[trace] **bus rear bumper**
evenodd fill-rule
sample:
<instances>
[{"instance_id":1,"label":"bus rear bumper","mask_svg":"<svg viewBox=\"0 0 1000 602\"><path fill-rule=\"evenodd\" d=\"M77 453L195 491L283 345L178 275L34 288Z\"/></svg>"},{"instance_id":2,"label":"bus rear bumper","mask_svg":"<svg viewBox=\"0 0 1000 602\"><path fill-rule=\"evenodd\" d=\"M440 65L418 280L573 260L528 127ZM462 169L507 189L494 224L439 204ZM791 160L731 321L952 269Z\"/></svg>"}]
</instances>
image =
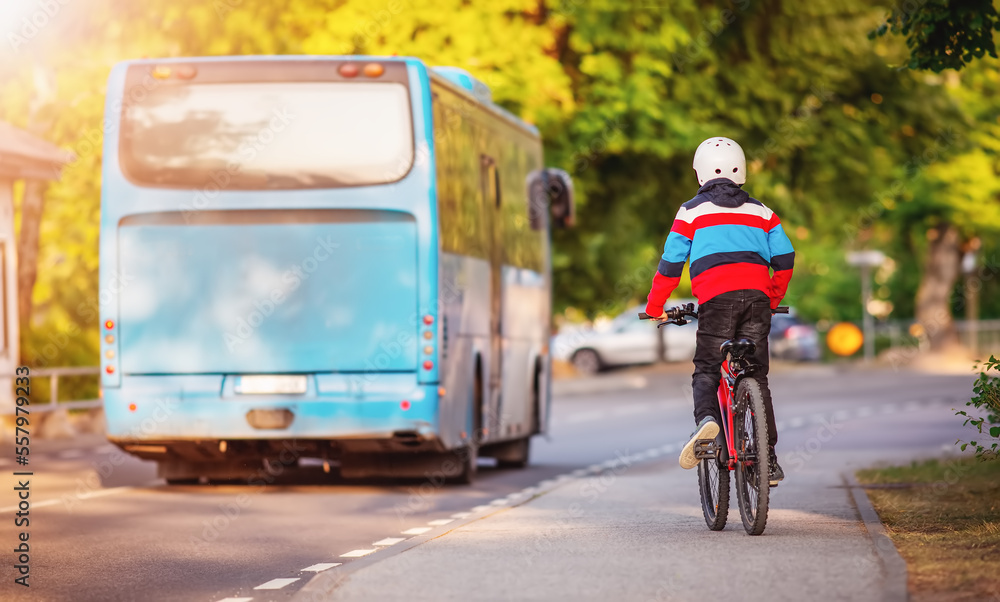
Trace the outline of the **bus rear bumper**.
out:
<instances>
[{"instance_id":1,"label":"bus rear bumper","mask_svg":"<svg viewBox=\"0 0 1000 602\"><path fill-rule=\"evenodd\" d=\"M409 380L391 375L360 395L350 390L324 390L323 383L313 379L304 395L236 395L227 389L223 377L215 377L214 387L210 377L126 377L121 388L104 389L104 402L108 436L111 441L134 455L159 460L172 456L204 461L237 455L269 456L288 442L309 448L300 452L309 454L315 448L325 457L347 452L443 450L438 435L438 385L418 385L414 374Z\"/></svg>"}]
</instances>

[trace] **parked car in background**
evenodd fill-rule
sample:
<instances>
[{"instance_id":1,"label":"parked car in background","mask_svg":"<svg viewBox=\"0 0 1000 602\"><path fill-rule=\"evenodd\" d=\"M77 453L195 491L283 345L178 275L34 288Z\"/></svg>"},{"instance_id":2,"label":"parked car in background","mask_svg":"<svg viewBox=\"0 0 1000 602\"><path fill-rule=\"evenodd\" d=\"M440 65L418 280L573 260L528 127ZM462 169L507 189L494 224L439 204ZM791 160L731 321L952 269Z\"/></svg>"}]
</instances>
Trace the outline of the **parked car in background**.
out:
<instances>
[{"instance_id":1,"label":"parked car in background","mask_svg":"<svg viewBox=\"0 0 1000 602\"><path fill-rule=\"evenodd\" d=\"M769 338L769 346L771 357L777 359L795 361L819 361L821 357L821 351L818 333L815 327L802 321L792 309L789 314L775 314L772 318L772 323Z\"/></svg>"},{"instance_id":2,"label":"parked car in background","mask_svg":"<svg viewBox=\"0 0 1000 602\"><path fill-rule=\"evenodd\" d=\"M615 317L605 327L564 329L552 339L552 352L555 359L571 363L577 371L583 374L593 374L609 367L655 363L658 357L658 332L655 322L638 320L637 314L644 311L644 306L636 306ZM788 314L777 314L772 317L772 326L769 338L769 347L772 358L793 361L818 361L821 357L819 337L815 327L802 321L793 310ZM665 359L670 362L693 360L696 344L697 320L692 319L689 324L682 326L670 326L661 328L665 343ZM671 306L694 301L685 299L677 302L672 301L667 304Z\"/></svg>"},{"instance_id":3,"label":"parked car in background","mask_svg":"<svg viewBox=\"0 0 1000 602\"><path fill-rule=\"evenodd\" d=\"M577 371L584 374L593 374L607 367L654 363L658 357L658 336L663 336L665 344L665 357L667 361L684 361L693 359L696 342L697 320L683 326L669 326L658 330L654 321L638 320L638 314L644 310L644 306L635 306L617 316L603 328L586 328L566 330L552 338L552 350L554 359L571 362ZM671 300L667 305L671 306L694 301L684 300L675 302Z\"/></svg>"}]
</instances>

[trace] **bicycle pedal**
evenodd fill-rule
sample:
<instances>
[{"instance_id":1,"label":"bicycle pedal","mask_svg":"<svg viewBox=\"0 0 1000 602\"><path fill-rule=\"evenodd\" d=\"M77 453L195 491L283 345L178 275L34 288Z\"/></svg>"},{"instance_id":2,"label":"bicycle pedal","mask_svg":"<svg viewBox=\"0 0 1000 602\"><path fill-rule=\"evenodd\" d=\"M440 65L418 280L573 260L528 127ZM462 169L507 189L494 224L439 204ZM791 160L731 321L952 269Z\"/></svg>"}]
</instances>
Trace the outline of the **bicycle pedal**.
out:
<instances>
[{"instance_id":1,"label":"bicycle pedal","mask_svg":"<svg viewBox=\"0 0 1000 602\"><path fill-rule=\"evenodd\" d=\"M693 448L693 452L696 459L716 459L718 456L718 448L714 439L704 439L696 441Z\"/></svg>"},{"instance_id":2,"label":"bicycle pedal","mask_svg":"<svg viewBox=\"0 0 1000 602\"><path fill-rule=\"evenodd\" d=\"M774 488L778 487L779 483L779 481L769 481L769 486L770 488Z\"/></svg>"}]
</instances>

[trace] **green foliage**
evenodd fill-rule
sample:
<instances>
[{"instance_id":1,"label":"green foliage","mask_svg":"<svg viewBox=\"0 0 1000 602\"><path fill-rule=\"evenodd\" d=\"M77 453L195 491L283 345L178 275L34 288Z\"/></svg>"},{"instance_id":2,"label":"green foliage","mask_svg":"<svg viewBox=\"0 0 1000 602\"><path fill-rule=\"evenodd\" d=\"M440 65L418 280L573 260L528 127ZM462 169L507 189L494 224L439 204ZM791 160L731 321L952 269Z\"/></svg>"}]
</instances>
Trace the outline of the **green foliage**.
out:
<instances>
[{"instance_id":1,"label":"green foliage","mask_svg":"<svg viewBox=\"0 0 1000 602\"><path fill-rule=\"evenodd\" d=\"M998 15L992 0L924 0L920 2L898 4L893 7L883 23L869 34L870 39L891 34L904 36L911 53L907 68L939 72L946 69L961 69L974 60L988 55L993 58L997 58L993 35L997 27Z\"/></svg>"},{"instance_id":2,"label":"green foliage","mask_svg":"<svg viewBox=\"0 0 1000 602\"><path fill-rule=\"evenodd\" d=\"M963 425L971 425L975 427L980 436L979 441L959 442L961 450L965 451L970 444L976 451L977 457L982 460L993 459L1000 457L1000 388L1000 377L989 372L1000 370L1000 360L991 355L989 359L981 367L981 371L973 387L975 395L970 401L966 403L972 413L962 410L957 411L955 415L966 416Z\"/></svg>"},{"instance_id":3,"label":"green foliage","mask_svg":"<svg viewBox=\"0 0 1000 602\"><path fill-rule=\"evenodd\" d=\"M808 319L860 319L859 277L843 260L847 249L880 248L895 260L895 270L885 274L875 293L895 306L892 318L911 317L928 225L945 218L983 241L984 267L998 254L996 231L1000 226L1000 131L995 100L1000 91L1000 72L981 61L945 76L889 68L886 64L907 51L901 39L890 35L870 42L865 33L885 14L862 0L804 3L777 0L707 3L690 0L657 4L538 0L471 2L464 0L220 0L209 2L194 0L82 0L72 4L16 58L0 57L0 118L35 132L78 155L47 191L33 323L23 334L24 361L50 365L98 363L97 252L102 137L118 135L102 128L104 89L109 68L119 60L138 57L246 54L332 54L413 55L433 64L465 67L492 88L495 101L538 125L545 141L547 164L567 169L576 181L579 227L554 233L555 311L572 307L587 314L612 313L644 299L676 209L698 189L691 166L692 151L703 138L719 134L738 139L748 154L750 176L745 189L778 212L797 249L797 266L786 301ZM1000 267L983 276L983 310L1000 317ZM690 294L686 280L677 294Z\"/></svg>"}]
</instances>

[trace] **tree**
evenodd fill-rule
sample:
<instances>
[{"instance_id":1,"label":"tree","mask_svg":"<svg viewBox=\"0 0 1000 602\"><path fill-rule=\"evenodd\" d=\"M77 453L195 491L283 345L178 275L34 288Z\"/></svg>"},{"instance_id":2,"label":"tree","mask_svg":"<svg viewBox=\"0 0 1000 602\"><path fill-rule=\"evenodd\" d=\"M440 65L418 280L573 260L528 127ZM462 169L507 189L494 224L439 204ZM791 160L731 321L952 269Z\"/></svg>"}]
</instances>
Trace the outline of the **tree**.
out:
<instances>
[{"instance_id":1,"label":"tree","mask_svg":"<svg viewBox=\"0 0 1000 602\"><path fill-rule=\"evenodd\" d=\"M869 34L870 39L890 34L904 36L911 53L907 68L937 72L947 69L961 69L974 60L988 55L993 58L997 58L993 35L997 27L998 15L992 0L923 0L919 2L910 1L893 7L883 23Z\"/></svg>"}]
</instances>

